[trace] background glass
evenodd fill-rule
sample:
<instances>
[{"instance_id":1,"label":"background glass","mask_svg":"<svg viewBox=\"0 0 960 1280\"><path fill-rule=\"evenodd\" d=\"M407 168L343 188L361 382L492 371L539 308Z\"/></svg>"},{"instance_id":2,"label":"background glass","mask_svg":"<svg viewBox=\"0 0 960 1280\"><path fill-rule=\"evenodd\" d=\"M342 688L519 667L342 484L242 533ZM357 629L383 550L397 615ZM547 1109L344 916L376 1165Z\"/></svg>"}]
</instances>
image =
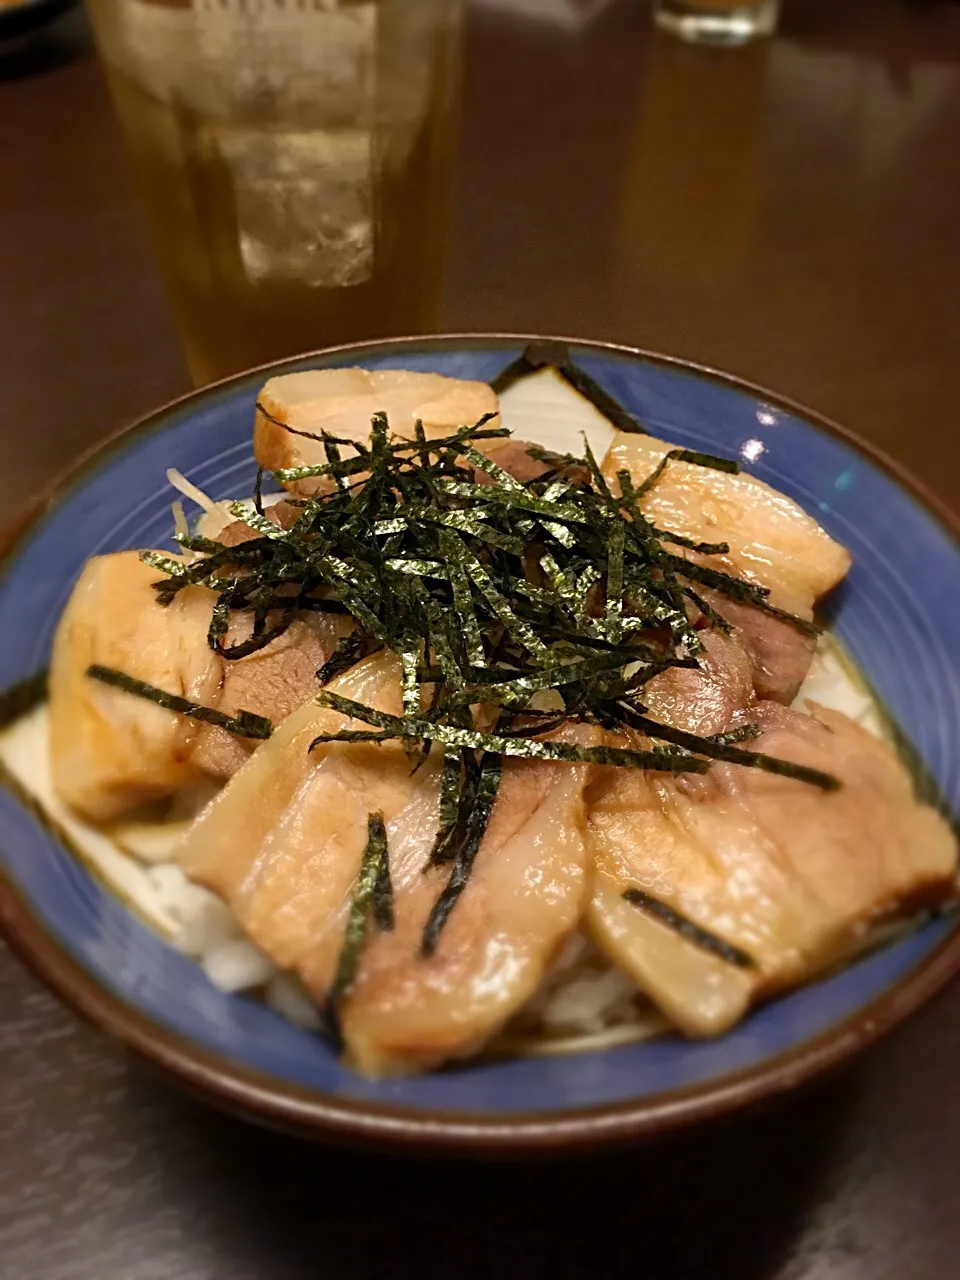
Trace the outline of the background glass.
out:
<instances>
[{"instance_id":1,"label":"background glass","mask_svg":"<svg viewBox=\"0 0 960 1280\"><path fill-rule=\"evenodd\" d=\"M776 26L780 0L656 0L655 20L660 27L689 40L722 44L739 44L758 36L772 34Z\"/></svg>"},{"instance_id":2,"label":"background glass","mask_svg":"<svg viewBox=\"0 0 960 1280\"><path fill-rule=\"evenodd\" d=\"M428 331L437 327L458 86L460 0L87 0L115 105L123 125L156 252L195 382L202 383L262 362L304 350L359 338Z\"/></svg>"}]
</instances>

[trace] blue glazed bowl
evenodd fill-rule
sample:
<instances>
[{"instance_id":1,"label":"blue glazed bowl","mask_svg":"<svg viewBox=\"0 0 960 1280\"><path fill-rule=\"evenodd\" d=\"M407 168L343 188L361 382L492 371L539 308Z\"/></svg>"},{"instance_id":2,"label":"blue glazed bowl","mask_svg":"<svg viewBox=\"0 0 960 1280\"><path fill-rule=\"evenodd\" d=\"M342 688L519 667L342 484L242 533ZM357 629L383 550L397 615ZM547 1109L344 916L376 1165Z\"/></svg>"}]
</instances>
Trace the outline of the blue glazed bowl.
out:
<instances>
[{"instance_id":1,"label":"blue glazed bowl","mask_svg":"<svg viewBox=\"0 0 960 1280\"><path fill-rule=\"evenodd\" d=\"M670 1037L598 1052L467 1065L420 1078L372 1083L342 1068L327 1045L250 1000L224 994L192 963L144 926L10 793L0 788L0 920L22 956L75 1007L210 1101L272 1123L342 1139L452 1149L529 1151L601 1145L693 1121L787 1089L851 1055L917 1007L960 968L960 930L952 918L937 919L905 939L820 982L760 1008L728 1036L701 1044ZM853 552L854 565L836 608L834 626L955 813L960 799L960 678L949 640L960 632L960 557L949 517L892 463L817 416L728 377L629 349L573 342L573 359L655 433L685 445L748 459L747 468L793 497ZM256 393L268 374L259 369L188 396L150 416L85 459L24 522L7 545L0 581L0 687L23 678L45 665L57 619L84 561L94 553L165 544L171 527L165 469L176 465L216 499L251 492L255 470L249 445ZM521 352L527 337L455 336L346 346L271 367L270 373L309 367L402 367L488 380Z\"/></svg>"}]
</instances>

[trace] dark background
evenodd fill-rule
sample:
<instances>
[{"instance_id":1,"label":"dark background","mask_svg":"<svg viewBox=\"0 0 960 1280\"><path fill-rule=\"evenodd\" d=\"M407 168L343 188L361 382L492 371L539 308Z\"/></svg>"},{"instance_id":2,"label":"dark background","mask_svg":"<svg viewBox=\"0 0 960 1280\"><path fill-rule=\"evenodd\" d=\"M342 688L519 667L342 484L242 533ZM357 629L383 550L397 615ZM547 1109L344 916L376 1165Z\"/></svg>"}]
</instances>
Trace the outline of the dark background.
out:
<instances>
[{"instance_id":1,"label":"dark background","mask_svg":"<svg viewBox=\"0 0 960 1280\"><path fill-rule=\"evenodd\" d=\"M569 31L473 5L469 16L464 119L444 325L453 329L529 329L627 341L726 368L816 407L889 450L949 501L957 501L960 307L960 6L899 0L786 0L781 33L772 44L716 56L653 38L643 2L614 0L591 22ZM314 1147L252 1129L183 1098L65 1011L0 949L0 1276L5 1280L293 1280L309 1277L639 1277L650 1280L945 1280L960 1273L960 988L955 987L845 1073L778 1105L614 1158L530 1166L401 1161ZM187 376L135 207L116 125L79 15L68 17L35 46L0 53L0 375L4 407L0 505L9 512L84 445L186 388Z\"/></svg>"}]
</instances>

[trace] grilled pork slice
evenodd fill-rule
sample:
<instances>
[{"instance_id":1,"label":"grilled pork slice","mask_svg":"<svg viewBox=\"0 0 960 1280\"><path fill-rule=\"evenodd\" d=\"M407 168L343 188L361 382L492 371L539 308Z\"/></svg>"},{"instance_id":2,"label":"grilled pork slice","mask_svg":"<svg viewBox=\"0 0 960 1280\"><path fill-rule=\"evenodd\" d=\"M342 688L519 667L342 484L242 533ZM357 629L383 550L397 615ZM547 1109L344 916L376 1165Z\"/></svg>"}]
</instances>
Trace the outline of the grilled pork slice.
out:
<instances>
[{"instance_id":1,"label":"grilled pork slice","mask_svg":"<svg viewBox=\"0 0 960 1280\"><path fill-rule=\"evenodd\" d=\"M679 550L685 557L769 589L769 604L805 619L812 618L814 604L844 577L850 566L850 555L792 500L745 472L735 475L673 459L640 502L645 516L659 528L699 542L727 542L729 553L707 557ZM752 606L740 605L719 594L707 592L709 603L733 623L754 663L756 693L761 697L791 702L813 657L813 641L797 628ZM673 445L650 436L618 433L601 466L610 485L618 487L617 472L627 470L636 486L651 475Z\"/></svg>"},{"instance_id":2,"label":"grilled pork slice","mask_svg":"<svg viewBox=\"0 0 960 1280\"><path fill-rule=\"evenodd\" d=\"M438 787L432 762L412 776L411 762L399 743L332 745L308 751L315 737L344 728L345 717L310 701L288 718L253 756L198 819L178 857L186 872L224 897L257 943L283 967L292 967L327 926L332 912L350 897L366 841L368 813L380 811L388 824L418 787ZM397 660L390 652L379 652L330 682L328 689L390 714L400 714L401 702Z\"/></svg>"},{"instance_id":3,"label":"grilled pork slice","mask_svg":"<svg viewBox=\"0 0 960 1280\"><path fill-rule=\"evenodd\" d=\"M391 839L400 856L390 863L395 887L396 926L392 932L379 933L362 958L356 982L342 1013L342 1027L351 1060L365 1075L380 1076L420 1070L476 1051L537 992L549 964L581 919L587 886L584 790L590 766L511 760L504 763L499 792L470 877L429 959L419 954L423 928L449 876L449 866L424 872L430 847L415 806L397 817ZM329 982L330 955L321 947L301 969L312 987ZM564 740L589 745L597 735L582 728L565 730Z\"/></svg>"},{"instance_id":4,"label":"grilled pork slice","mask_svg":"<svg viewBox=\"0 0 960 1280\"><path fill-rule=\"evenodd\" d=\"M56 631L50 675L51 756L54 786L64 801L93 820L106 820L147 801L166 796L207 776L224 777L235 771L257 745L86 676L92 663L112 668L168 692L232 715L243 708L279 722L317 689L315 671L331 654L346 622L336 615L321 614L299 621L265 649L236 661L223 660L208 647L207 634L215 596L205 588L191 587L179 592L170 605L161 607L151 586L159 574L133 551L92 558L84 568ZM234 627L228 640L243 638Z\"/></svg>"},{"instance_id":5,"label":"grilled pork slice","mask_svg":"<svg viewBox=\"0 0 960 1280\"><path fill-rule=\"evenodd\" d=\"M254 429L254 452L260 466L271 471L326 462L323 443L292 432L325 433L341 439L369 440L372 416L379 411L386 412L392 435L413 440L415 423L420 420L429 439L447 436L463 425L472 425L486 414L498 412L497 396L486 383L456 379L437 374L395 370L369 371L355 368L295 372L270 379L260 393ZM327 477L315 477L289 483L290 491L307 496L333 487ZM349 456L349 447L343 447L343 456Z\"/></svg>"},{"instance_id":6,"label":"grilled pork slice","mask_svg":"<svg viewBox=\"0 0 960 1280\"><path fill-rule=\"evenodd\" d=\"M296 712L251 759L198 820L178 855L187 874L223 895L250 936L279 966L296 969L317 1001L325 1002L333 982L372 812L381 812L386 826L396 928L372 936L361 953L358 973L342 1007L341 1023L348 1054L359 1070L371 1075L400 1074L470 1052L491 1036L537 989L546 966L581 914L585 889L584 790L587 767L531 761L509 762L470 878L430 957L420 956L423 927L450 874L450 866L428 868L439 820L438 762L433 756L415 773L400 744L327 744L308 754L309 743L319 734L334 732L350 722L330 710L309 705ZM393 655L379 653L332 682L329 688L394 715L401 711L398 661Z\"/></svg>"},{"instance_id":7,"label":"grilled pork slice","mask_svg":"<svg viewBox=\"0 0 960 1280\"><path fill-rule=\"evenodd\" d=\"M588 840L595 866L593 895L587 915L595 939L681 1029L693 1036L718 1035L736 1022L757 997L802 981L862 945L872 926L953 894L958 849L947 823L930 807L917 802L907 770L886 745L841 714L814 706L807 715L766 701L749 712L763 732L749 747L833 774L843 784L836 792L741 765L715 764L707 775L670 776L604 768L589 791Z\"/></svg>"},{"instance_id":8,"label":"grilled pork slice","mask_svg":"<svg viewBox=\"0 0 960 1280\"><path fill-rule=\"evenodd\" d=\"M217 710L233 717L243 710L264 716L277 726L318 691L317 672L332 654L339 638L349 633L353 626L352 619L342 614L310 613L293 621L286 631L263 648L241 658L221 661L221 687L215 705ZM191 762L209 776L221 779L229 778L260 745L259 741L243 738L218 726L203 724L198 735ZM232 624L226 639L229 644L240 643L250 635L251 623L246 618Z\"/></svg>"},{"instance_id":9,"label":"grilled pork slice","mask_svg":"<svg viewBox=\"0 0 960 1280\"><path fill-rule=\"evenodd\" d=\"M816 637L799 630L794 624L746 603L733 600L707 588L698 588L698 594L732 626L733 632L749 659L752 669L753 688L758 698L788 705L794 701L808 673L816 648Z\"/></svg>"},{"instance_id":10,"label":"grilled pork slice","mask_svg":"<svg viewBox=\"0 0 960 1280\"><path fill-rule=\"evenodd\" d=\"M739 713L754 702L752 665L746 650L737 638L724 636L717 631L705 631L701 633L702 648L696 668L674 667L655 677L643 687L642 698L650 717L666 725L702 736L710 736L724 731Z\"/></svg>"},{"instance_id":11,"label":"grilled pork slice","mask_svg":"<svg viewBox=\"0 0 960 1280\"><path fill-rule=\"evenodd\" d=\"M92 820L106 820L134 806L168 794L199 779L200 771L190 758L201 728L198 723L86 676L91 663L113 668L199 703L213 704L219 695L221 662L208 646L206 637L214 596L204 588L189 588L179 593L168 609L159 606L151 585L159 575L132 551L93 558L86 564L59 623L54 642L50 673L51 764L54 787L64 801Z\"/></svg>"}]
</instances>

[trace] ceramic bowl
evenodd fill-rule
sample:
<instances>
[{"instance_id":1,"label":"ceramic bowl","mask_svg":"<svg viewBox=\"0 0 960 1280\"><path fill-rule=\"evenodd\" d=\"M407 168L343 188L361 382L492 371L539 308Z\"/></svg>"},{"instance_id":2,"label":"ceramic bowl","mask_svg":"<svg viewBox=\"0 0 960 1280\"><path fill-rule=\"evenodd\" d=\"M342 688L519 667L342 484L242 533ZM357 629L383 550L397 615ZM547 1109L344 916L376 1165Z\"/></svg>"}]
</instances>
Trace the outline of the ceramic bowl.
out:
<instances>
[{"instance_id":1,"label":"ceramic bowl","mask_svg":"<svg viewBox=\"0 0 960 1280\"><path fill-rule=\"evenodd\" d=\"M373 1083L342 1067L325 1041L286 1023L258 1002L218 991L198 967L145 926L10 792L0 788L0 913L5 931L23 958L70 1004L179 1081L217 1104L274 1124L340 1140L465 1151L567 1150L624 1141L707 1117L789 1089L852 1055L919 1006L960 967L960 934L955 919L943 917L833 975L759 1008L728 1036L706 1043L670 1036L597 1052L462 1065L422 1077ZM655 434L700 449L739 457L747 469L789 494L853 551L853 568L836 604L833 625L954 812L960 795L960 688L954 644L960 629L960 558L950 517L902 469L841 429L806 410L733 378L658 356L608 345L574 342L576 362ZM255 471L249 445L256 393L269 373L312 367L402 367L488 380L519 354L528 338L513 336L450 336L377 342L328 350L228 380L169 404L92 452L35 507L8 542L0 569L0 687L44 667L58 615L86 558L97 553L166 543L170 532L170 495L164 471L175 465L216 499L250 493Z\"/></svg>"}]
</instances>

